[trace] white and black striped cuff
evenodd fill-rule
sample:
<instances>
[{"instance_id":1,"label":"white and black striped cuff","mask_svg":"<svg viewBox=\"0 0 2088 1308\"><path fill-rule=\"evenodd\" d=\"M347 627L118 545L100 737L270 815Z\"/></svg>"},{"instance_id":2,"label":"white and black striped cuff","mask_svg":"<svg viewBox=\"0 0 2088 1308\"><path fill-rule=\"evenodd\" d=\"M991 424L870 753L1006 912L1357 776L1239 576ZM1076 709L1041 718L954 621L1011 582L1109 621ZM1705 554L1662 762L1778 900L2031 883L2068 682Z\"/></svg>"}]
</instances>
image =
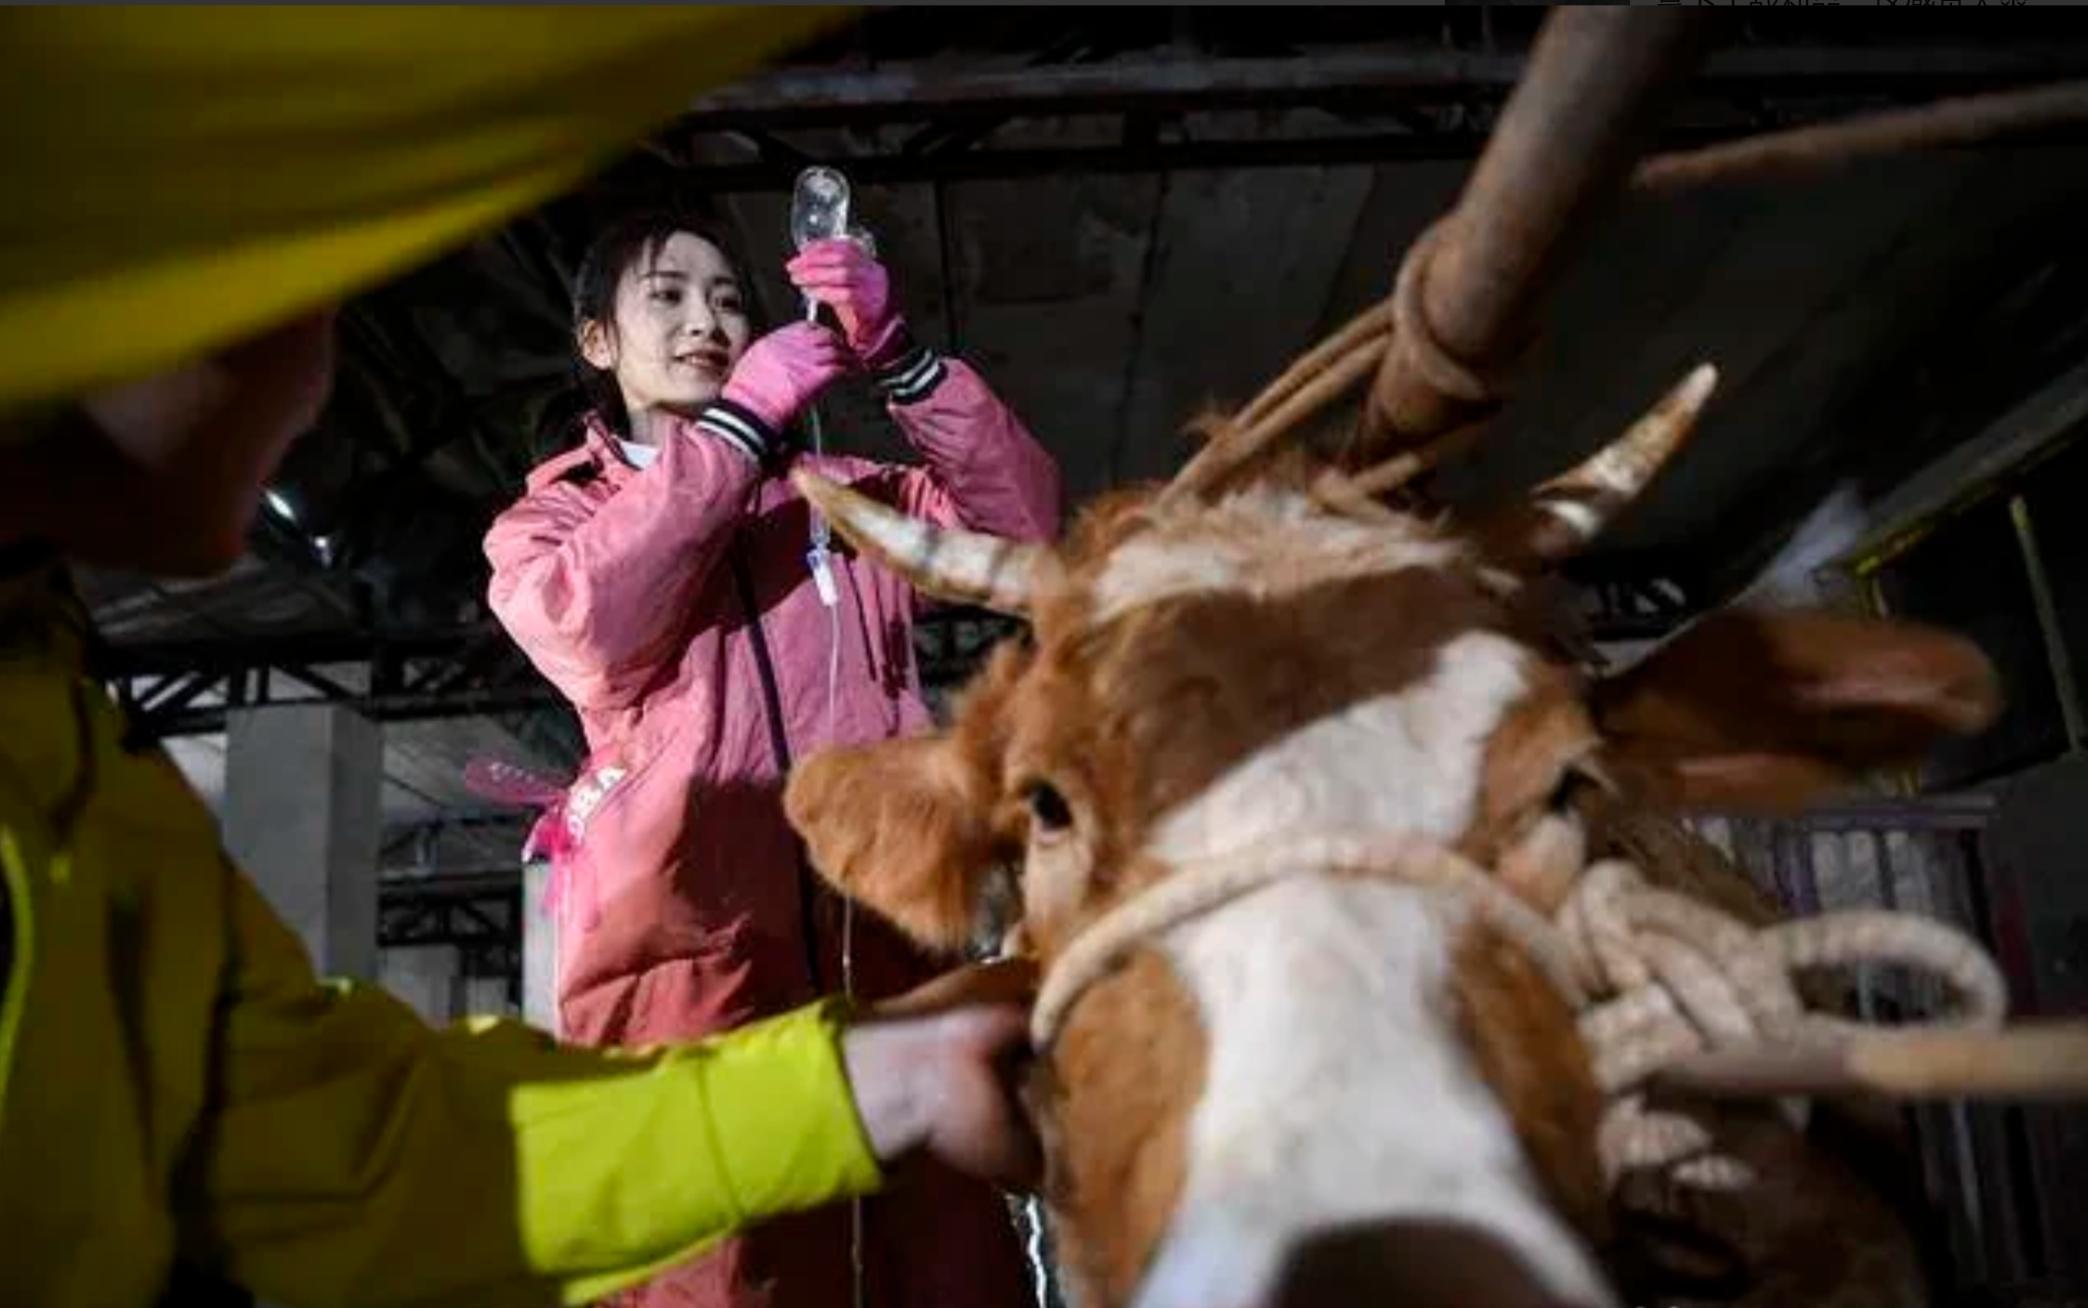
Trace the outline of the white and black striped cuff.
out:
<instances>
[{"instance_id":1,"label":"white and black striped cuff","mask_svg":"<svg viewBox=\"0 0 2088 1308\"><path fill-rule=\"evenodd\" d=\"M893 363L877 371L874 383L891 403L910 404L925 398L939 386L947 374L946 363L939 353L927 345L916 345L906 351Z\"/></svg>"},{"instance_id":2,"label":"white and black striped cuff","mask_svg":"<svg viewBox=\"0 0 2088 1308\"><path fill-rule=\"evenodd\" d=\"M705 406L695 422L698 429L739 449L758 464L766 465L778 442L776 433L746 407L721 398Z\"/></svg>"}]
</instances>

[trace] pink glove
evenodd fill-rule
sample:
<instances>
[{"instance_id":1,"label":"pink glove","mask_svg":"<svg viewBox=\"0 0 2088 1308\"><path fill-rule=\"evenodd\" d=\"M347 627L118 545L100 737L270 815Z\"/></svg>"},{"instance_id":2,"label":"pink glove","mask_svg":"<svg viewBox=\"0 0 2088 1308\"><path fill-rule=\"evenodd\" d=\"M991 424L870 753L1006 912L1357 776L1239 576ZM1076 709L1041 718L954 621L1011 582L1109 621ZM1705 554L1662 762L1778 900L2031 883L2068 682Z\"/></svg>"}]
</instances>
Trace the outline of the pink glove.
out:
<instances>
[{"instance_id":1,"label":"pink glove","mask_svg":"<svg viewBox=\"0 0 2088 1308\"><path fill-rule=\"evenodd\" d=\"M827 386L850 369L852 360L841 339L830 329L816 323L798 322L776 330L755 341L738 362L719 393L721 398L745 409L775 432L781 432L795 416Z\"/></svg>"},{"instance_id":2,"label":"pink glove","mask_svg":"<svg viewBox=\"0 0 2088 1308\"><path fill-rule=\"evenodd\" d=\"M785 266L792 282L800 291L833 308L848 346L865 367L874 371L893 362L904 349L904 322L896 312L887 268L851 240L835 238L811 243Z\"/></svg>"}]
</instances>

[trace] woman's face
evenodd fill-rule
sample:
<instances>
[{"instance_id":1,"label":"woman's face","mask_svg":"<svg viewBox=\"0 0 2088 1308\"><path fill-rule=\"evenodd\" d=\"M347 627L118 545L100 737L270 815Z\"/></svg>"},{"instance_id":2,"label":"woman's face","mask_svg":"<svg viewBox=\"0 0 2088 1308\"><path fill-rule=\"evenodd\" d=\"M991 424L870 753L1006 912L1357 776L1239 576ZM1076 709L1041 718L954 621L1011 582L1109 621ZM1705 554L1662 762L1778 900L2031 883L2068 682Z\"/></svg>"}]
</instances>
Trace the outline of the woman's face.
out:
<instances>
[{"instance_id":1,"label":"woman's face","mask_svg":"<svg viewBox=\"0 0 2088 1308\"><path fill-rule=\"evenodd\" d=\"M579 340L582 355L592 366L614 372L632 417L650 410L690 411L714 399L747 346L751 335L742 289L732 265L715 245L691 233L680 232L632 262L621 275L614 298L614 324L583 323Z\"/></svg>"}]
</instances>

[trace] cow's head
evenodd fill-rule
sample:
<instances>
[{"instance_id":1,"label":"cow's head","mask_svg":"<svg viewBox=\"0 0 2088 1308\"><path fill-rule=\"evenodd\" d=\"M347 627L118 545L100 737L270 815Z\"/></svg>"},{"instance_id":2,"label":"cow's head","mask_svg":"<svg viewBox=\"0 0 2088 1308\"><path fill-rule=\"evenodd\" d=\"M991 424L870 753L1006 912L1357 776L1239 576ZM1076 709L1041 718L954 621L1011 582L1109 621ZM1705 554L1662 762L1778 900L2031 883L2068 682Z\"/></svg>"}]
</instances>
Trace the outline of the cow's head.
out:
<instances>
[{"instance_id":1,"label":"cow's head","mask_svg":"<svg viewBox=\"0 0 2088 1308\"><path fill-rule=\"evenodd\" d=\"M1305 484L1269 476L1213 494L1130 495L1096 505L1054 550L930 528L809 478L802 484L842 531L931 592L1026 614L1034 641L998 651L945 733L810 758L789 785L788 807L828 879L928 944L964 943L996 869L1017 869L1026 940L1047 968L1096 917L1187 864L1307 832L1405 832L1456 847L1541 905L1584 840L1575 788L1590 782L1684 803L1778 804L1991 714L1988 665L1962 640L1904 625L1826 616L1729 616L1706 622L1626 675L1596 684L1552 640L1529 579L1629 501L1685 433L1712 384L1702 368L1621 440L1504 515L1469 527L1370 506L1335 507ZM1070 1267L1089 1304L1209 1308L1289 1302L1591 1304L1609 1301L1598 1258L1606 1202L1594 1152L1598 1098L1569 1010L1519 950L1429 890L1307 871L1165 932L1079 999L1047 1061L1050 1194Z\"/></svg>"}]
</instances>

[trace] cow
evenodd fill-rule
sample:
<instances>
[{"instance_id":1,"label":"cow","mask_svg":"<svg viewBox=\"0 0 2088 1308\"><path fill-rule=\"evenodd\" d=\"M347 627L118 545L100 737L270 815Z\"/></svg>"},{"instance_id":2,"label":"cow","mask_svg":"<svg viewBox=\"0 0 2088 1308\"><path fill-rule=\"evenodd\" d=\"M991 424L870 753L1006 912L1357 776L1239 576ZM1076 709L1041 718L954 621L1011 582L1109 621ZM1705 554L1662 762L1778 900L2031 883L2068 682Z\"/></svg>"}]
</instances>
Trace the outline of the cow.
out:
<instances>
[{"instance_id":1,"label":"cow","mask_svg":"<svg viewBox=\"0 0 2088 1308\"><path fill-rule=\"evenodd\" d=\"M1628 670L1598 677L1563 636L1543 576L1629 503L1688 434L1716 379L1699 367L1615 443L1501 511L1464 518L1328 491L1341 480L1309 459L1261 462L1212 485L1121 491L1093 503L1056 547L931 527L809 475L800 484L845 538L931 594L1024 616L1029 636L998 648L941 732L807 758L787 784L787 809L827 881L929 946L961 950L1001 877L1014 876L1022 945L1050 975L1100 923L1176 879L1254 851L1285 874L1156 926L1070 996L1031 1076L1049 1167L1045 1188L1072 1291L1096 1308L1244 1308L1285 1302L1606 1306L1643 1289L1616 1185L1596 1156L1602 1100L1571 1010L1532 953L1460 895L1314 863L1332 835L1389 838L1444 851L1519 901L1546 912L1631 813L1695 807L1776 811L1992 718L1998 698L1991 666L1968 640L1904 622L1804 612L1734 612L1706 618ZM1837 1272L1821 1301L1907 1302L1911 1245L1885 1197L1832 1168L1811 1176L1774 1238L1833 1238L1875 1228L1890 1251L1883 1273ZM1805 1154L1776 1115L1733 1130L1760 1143L1752 1157ZM1791 1287L1758 1277L1733 1300L1789 1303Z\"/></svg>"}]
</instances>

